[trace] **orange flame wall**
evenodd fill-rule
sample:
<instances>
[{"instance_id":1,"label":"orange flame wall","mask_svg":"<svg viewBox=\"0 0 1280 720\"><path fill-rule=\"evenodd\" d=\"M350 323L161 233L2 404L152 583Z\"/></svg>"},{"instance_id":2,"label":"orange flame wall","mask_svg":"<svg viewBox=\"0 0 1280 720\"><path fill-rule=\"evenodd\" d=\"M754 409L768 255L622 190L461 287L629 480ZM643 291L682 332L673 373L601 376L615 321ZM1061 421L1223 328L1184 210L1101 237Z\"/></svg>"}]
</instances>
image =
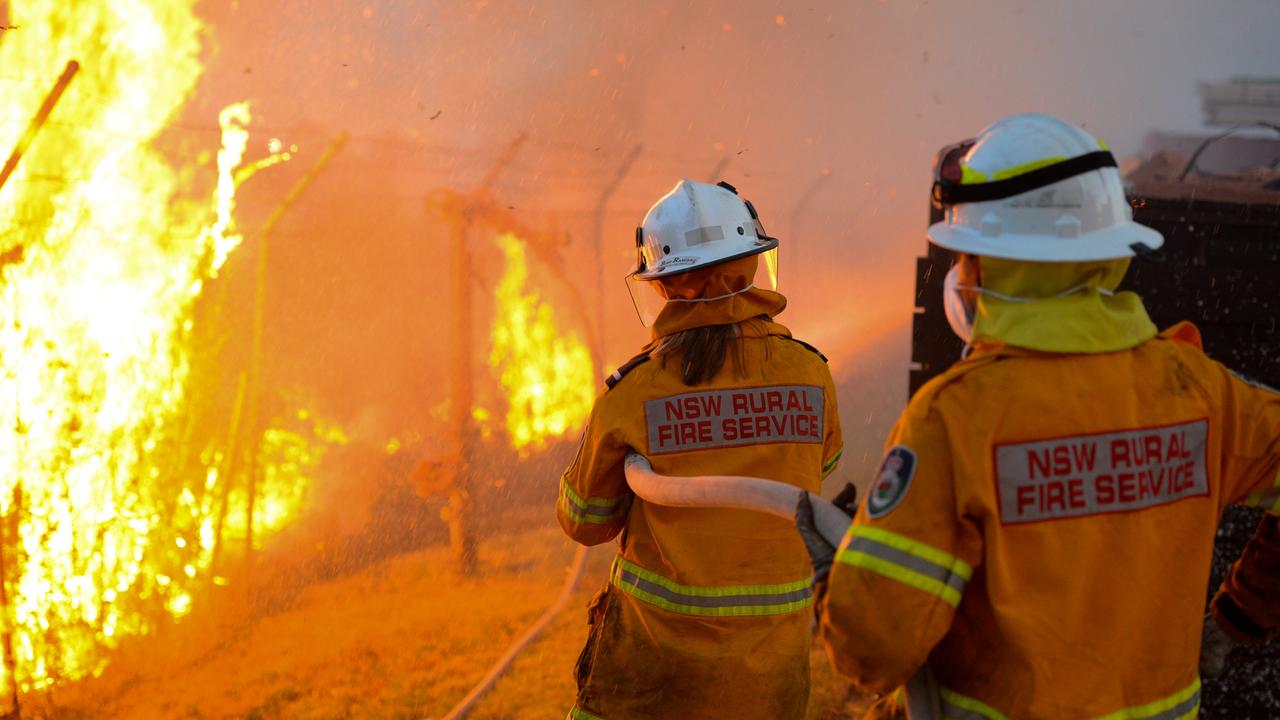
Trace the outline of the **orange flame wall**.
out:
<instances>
[{"instance_id":1,"label":"orange flame wall","mask_svg":"<svg viewBox=\"0 0 1280 720\"><path fill-rule=\"evenodd\" d=\"M105 648L191 611L194 593L209 583L219 531L228 538L235 532L247 494L229 492L223 449L193 433L196 402L195 301L242 239L234 227L234 174L245 153L251 112L246 104L231 105L219 117L223 140L213 201L184 197L184 175L151 144L192 93L200 74L200 23L189 0L84 1L32 0L9 4L10 29L0 39L0 63L7 75L0 98L0 147L11 147L64 62L74 57L83 67L17 171L0 193L0 253L13 260L0 269L0 544L5 594L0 609L5 685L33 689L102 670ZM254 524L260 533L280 526L299 503L303 477L323 443L276 427L253 441L262 475ZM332 430L322 430L326 440L341 440Z\"/></svg>"}]
</instances>

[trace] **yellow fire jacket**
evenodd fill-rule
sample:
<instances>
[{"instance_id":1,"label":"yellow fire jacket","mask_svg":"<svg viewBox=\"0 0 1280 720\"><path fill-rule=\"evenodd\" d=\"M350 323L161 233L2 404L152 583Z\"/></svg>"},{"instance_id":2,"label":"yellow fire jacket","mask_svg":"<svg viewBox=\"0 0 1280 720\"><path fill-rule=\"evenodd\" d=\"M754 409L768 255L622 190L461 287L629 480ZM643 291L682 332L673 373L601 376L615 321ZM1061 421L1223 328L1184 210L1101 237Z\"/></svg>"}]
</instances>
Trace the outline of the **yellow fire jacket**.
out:
<instances>
[{"instance_id":1,"label":"yellow fire jacket","mask_svg":"<svg viewBox=\"0 0 1280 720\"><path fill-rule=\"evenodd\" d=\"M1264 507L1268 510L1238 561L1234 564L1212 604L1212 612L1219 625L1235 640L1253 644L1262 644L1280 638L1280 488L1274 488L1252 499L1252 504Z\"/></svg>"},{"instance_id":2,"label":"yellow fire jacket","mask_svg":"<svg viewBox=\"0 0 1280 720\"><path fill-rule=\"evenodd\" d=\"M836 466L842 447L834 386L824 359L778 324L758 319L741 323L744 376L737 375L731 359L710 383L691 387L682 383L678 358L667 362L642 355L615 374L612 386L595 404L576 460L562 477L557 515L568 536L590 546L621 535L609 585L591 606L589 639L577 666L579 693L570 718L798 719L804 716L808 696L812 571L803 545L790 522L748 511L661 507L632 496L622 470L625 455L633 451L644 454L658 473L675 476L718 474L757 476L819 492L822 478Z\"/></svg>"},{"instance_id":3,"label":"yellow fire jacket","mask_svg":"<svg viewBox=\"0 0 1280 720\"><path fill-rule=\"evenodd\" d=\"M884 465L837 554L822 615L824 641L837 667L871 691L887 692L901 686L928 660L937 677L947 718L1051 718L1166 719L1195 717L1199 707L1198 651L1213 540L1225 504L1275 502L1280 461L1280 395L1248 383L1202 354L1196 329L1185 324L1124 351L1066 354L987 344L921 389L892 431Z\"/></svg>"}]
</instances>

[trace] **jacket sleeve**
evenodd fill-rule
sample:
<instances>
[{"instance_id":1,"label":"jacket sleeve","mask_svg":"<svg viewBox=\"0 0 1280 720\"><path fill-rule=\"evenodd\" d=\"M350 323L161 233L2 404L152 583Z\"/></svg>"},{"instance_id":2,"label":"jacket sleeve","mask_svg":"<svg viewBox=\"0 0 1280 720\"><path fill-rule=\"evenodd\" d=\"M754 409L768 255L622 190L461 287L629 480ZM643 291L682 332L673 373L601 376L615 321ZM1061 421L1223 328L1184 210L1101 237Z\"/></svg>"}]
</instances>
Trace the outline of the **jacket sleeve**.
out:
<instances>
[{"instance_id":1,"label":"jacket sleeve","mask_svg":"<svg viewBox=\"0 0 1280 720\"><path fill-rule=\"evenodd\" d=\"M557 517L566 534L576 542L586 545L597 545L616 537L625 524L633 495L626 483L624 472L624 459L630 448L621 439L617 419L610 411L611 397L607 391L597 399L585 429L577 456L561 477L557 506Z\"/></svg>"},{"instance_id":2,"label":"jacket sleeve","mask_svg":"<svg viewBox=\"0 0 1280 720\"><path fill-rule=\"evenodd\" d=\"M1267 642L1280 635L1280 516L1280 437L1280 392L1238 376L1218 365L1224 377L1223 413L1224 443L1224 500L1263 509L1267 512L1241 556L1233 565L1212 603L1211 610L1219 625L1236 640L1256 643Z\"/></svg>"},{"instance_id":3,"label":"jacket sleeve","mask_svg":"<svg viewBox=\"0 0 1280 720\"><path fill-rule=\"evenodd\" d=\"M1212 612L1219 625L1236 640L1254 643L1270 642L1280 635L1280 517L1266 513L1239 559L1232 567L1212 604Z\"/></svg>"},{"instance_id":4,"label":"jacket sleeve","mask_svg":"<svg viewBox=\"0 0 1280 720\"><path fill-rule=\"evenodd\" d=\"M832 473L839 464L843 451L843 437L838 408L836 388L828 370L824 363L823 368L825 374L824 383L825 406L824 413L823 463L822 474L824 479Z\"/></svg>"},{"instance_id":5,"label":"jacket sleeve","mask_svg":"<svg viewBox=\"0 0 1280 720\"><path fill-rule=\"evenodd\" d=\"M949 444L941 419L912 404L891 434L882 465L837 552L821 614L823 639L832 661L840 671L871 692L884 693L902 685L923 665L932 649L946 634L983 548L978 525L958 514Z\"/></svg>"},{"instance_id":6,"label":"jacket sleeve","mask_svg":"<svg viewBox=\"0 0 1280 720\"><path fill-rule=\"evenodd\" d=\"M1238 376L1217 363L1213 363L1221 378L1222 394L1221 401L1223 449L1223 504L1237 503L1262 508L1273 514L1280 514L1280 392Z\"/></svg>"}]
</instances>

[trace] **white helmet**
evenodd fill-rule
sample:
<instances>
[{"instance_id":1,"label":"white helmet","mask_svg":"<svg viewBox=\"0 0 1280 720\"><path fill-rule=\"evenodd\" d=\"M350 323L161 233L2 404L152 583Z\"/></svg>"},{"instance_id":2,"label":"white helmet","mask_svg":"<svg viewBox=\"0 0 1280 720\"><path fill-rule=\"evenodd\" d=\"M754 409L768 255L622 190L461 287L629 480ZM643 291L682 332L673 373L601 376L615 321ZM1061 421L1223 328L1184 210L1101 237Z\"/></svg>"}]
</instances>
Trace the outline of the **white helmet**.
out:
<instances>
[{"instance_id":1,"label":"white helmet","mask_svg":"<svg viewBox=\"0 0 1280 720\"><path fill-rule=\"evenodd\" d=\"M750 202L738 196L735 188L724 181L714 185L683 179L651 207L640 226L636 228L637 265L627 277L629 289L640 320L646 326L650 326L667 303L712 302L756 288L775 291L778 286L778 240L766 234L755 209ZM757 265L756 274L742 287L719 288L706 297L670 297L649 287L659 280L762 253L766 261Z\"/></svg>"},{"instance_id":2,"label":"white helmet","mask_svg":"<svg viewBox=\"0 0 1280 720\"><path fill-rule=\"evenodd\" d=\"M1040 114L1021 114L1007 117L984 129L975 139L942 149L936 162L933 199L945 209L945 219L929 227L928 238L939 246L957 252L1016 260L1050 262L1100 261L1149 254L1163 245L1163 237L1157 231L1134 222L1113 157L1103 144L1084 131L1054 117Z\"/></svg>"},{"instance_id":3,"label":"white helmet","mask_svg":"<svg viewBox=\"0 0 1280 720\"><path fill-rule=\"evenodd\" d=\"M638 261L631 277L641 280L654 280L772 250L778 246L778 239L767 236L751 203L738 196L735 187L723 182L713 185L684 179L650 208L636 234Z\"/></svg>"}]
</instances>

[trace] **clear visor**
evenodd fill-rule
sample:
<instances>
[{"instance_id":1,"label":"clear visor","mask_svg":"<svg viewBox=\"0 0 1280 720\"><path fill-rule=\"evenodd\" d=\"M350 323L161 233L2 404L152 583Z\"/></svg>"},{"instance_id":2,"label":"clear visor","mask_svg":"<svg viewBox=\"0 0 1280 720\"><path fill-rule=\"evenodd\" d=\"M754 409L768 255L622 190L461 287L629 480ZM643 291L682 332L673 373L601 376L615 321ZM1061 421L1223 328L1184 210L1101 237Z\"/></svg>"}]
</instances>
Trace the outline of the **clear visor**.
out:
<instances>
[{"instance_id":1,"label":"clear visor","mask_svg":"<svg viewBox=\"0 0 1280 720\"><path fill-rule=\"evenodd\" d=\"M695 303L710 302L728 298L755 288L774 291L779 291L779 264L778 247L760 253L754 277L750 280L743 278L728 284L713 282L701 283L701 287L693 288L690 276L701 272L696 270L662 279L641 279L632 274L627 276L627 285L638 316L644 327L651 327L659 314L670 303ZM714 265L705 270L714 270Z\"/></svg>"}]
</instances>

